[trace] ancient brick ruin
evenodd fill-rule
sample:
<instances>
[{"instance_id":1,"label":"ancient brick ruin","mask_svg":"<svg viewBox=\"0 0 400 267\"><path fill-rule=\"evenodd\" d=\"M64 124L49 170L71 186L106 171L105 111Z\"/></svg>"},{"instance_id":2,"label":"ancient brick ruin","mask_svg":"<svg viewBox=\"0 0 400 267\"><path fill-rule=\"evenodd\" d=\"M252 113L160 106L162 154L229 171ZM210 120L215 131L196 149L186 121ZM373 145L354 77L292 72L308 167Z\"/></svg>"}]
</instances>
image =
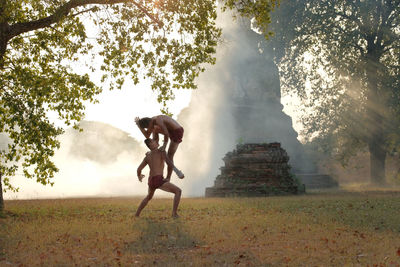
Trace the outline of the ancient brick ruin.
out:
<instances>
[{"instance_id":1,"label":"ancient brick ruin","mask_svg":"<svg viewBox=\"0 0 400 267\"><path fill-rule=\"evenodd\" d=\"M223 159L226 165L220 168L222 173L217 176L213 187L206 188L206 197L250 196L261 196L291 194L296 194L304 192L304 187L298 183L290 172L290 167L288 163L289 157L284 149L281 148L280 143L271 143L267 144L239 144L233 152L228 152Z\"/></svg>"}]
</instances>

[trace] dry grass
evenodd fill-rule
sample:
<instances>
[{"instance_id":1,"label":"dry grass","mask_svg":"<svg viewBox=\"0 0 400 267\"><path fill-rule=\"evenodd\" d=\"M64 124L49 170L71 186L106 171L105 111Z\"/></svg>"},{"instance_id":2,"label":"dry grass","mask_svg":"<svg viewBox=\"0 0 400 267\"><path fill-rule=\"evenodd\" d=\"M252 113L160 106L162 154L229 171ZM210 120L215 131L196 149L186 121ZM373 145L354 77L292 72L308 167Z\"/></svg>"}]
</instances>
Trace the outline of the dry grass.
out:
<instances>
[{"instance_id":1,"label":"dry grass","mask_svg":"<svg viewBox=\"0 0 400 267\"><path fill-rule=\"evenodd\" d=\"M170 219L172 199L154 199L144 210L141 218L134 218L134 213L141 199L130 198L76 199L13 201L6 201L6 218L0 219L0 266L147 266L151 265L174 266L219 266L223 265L264 266L400 266L400 192L350 193L331 193L290 197L206 199L182 199L179 219Z\"/></svg>"}]
</instances>

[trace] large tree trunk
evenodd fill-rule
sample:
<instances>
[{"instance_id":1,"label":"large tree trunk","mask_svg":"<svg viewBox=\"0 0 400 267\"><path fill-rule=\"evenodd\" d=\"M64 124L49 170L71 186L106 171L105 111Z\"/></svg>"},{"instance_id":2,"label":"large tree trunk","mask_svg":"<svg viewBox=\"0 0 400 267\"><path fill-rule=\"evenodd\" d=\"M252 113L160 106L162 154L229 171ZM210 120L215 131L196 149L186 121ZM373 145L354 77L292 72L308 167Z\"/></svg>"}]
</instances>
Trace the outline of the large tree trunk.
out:
<instances>
[{"instance_id":1,"label":"large tree trunk","mask_svg":"<svg viewBox=\"0 0 400 267\"><path fill-rule=\"evenodd\" d=\"M4 14L5 5L6 5L5 0L0 0L0 70L3 68L4 62L3 63L5 53L7 48L7 45L8 41L7 34L9 27L5 19L6 17Z\"/></svg>"},{"instance_id":2,"label":"large tree trunk","mask_svg":"<svg viewBox=\"0 0 400 267\"><path fill-rule=\"evenodd\" d=\"M2 186L2 174L0 171L0 214L2 214L4 209L3 191Z\"/></svg>"},{"instance_id":3,"label":"large tree trunk","mask_svg":"<svg viewBox=\"0 0 400 267\"><path fill-rule=\"evenodd\" d=\"M384 76L380 75L383 70L380 61L383 49L379 42L375 43L376 37L377 36L371 35L367 39L368 47L368 51L366 59L366 70L368 85L366 108L367 110L366 128L365 128L370 155L370 177L372 184L381 185L385 184L385 162L387 153L386 150L386 131L388 126L387 119L388 114L386 94L385 93L380 80Z\"/></svg>"},{"instance_id":4,"label":"large tree trunk","mask_svg":"<svg viewBox=\"0 0 400 267\"><path fill-rule=\"evenodd\" d=\"M369 101L368 111L367 113L368 117L366 130L368 138L368 144L370 155L370 178L372 183L379 185L385 184L385 162L387 153L386 148L385 122L385 118L382 113L383 113L383 109L378 97L375 93L371 93L371 95L376 95L376 98L371 98L377 101Z\"/></svg>"},{"instance_id":5,"label":"large tree trunk","mask_svg":"<svg viewBox=\"0 0 400 267\"><path fill-rule=\"evenodd\" d=\"M385 183L385 169L386 151L382 142L381 144L377 143L381 140L376 140L376 142L371 142L369 146L370 158L370 174L371 182L376 185L384 185Z\"/></svg>"},{"instance_id":6,"label":"large tree trunk","mask_svg":"<svg viewBox=\"0 0 400 267\"><path fill-rule=\"evenodd\" d=\"M376 185L385 185L385 162L387 153L386 149L385 140L386 142L385 133L385 129L384 116L381 115L382 109L378 103L376 103L380 101L378 99L373 105L370 101L370 106L368 112L368 125L366 129L368 132L368 144L370 155L370 178L372 183Z\"/></svg>"}]
</instances>

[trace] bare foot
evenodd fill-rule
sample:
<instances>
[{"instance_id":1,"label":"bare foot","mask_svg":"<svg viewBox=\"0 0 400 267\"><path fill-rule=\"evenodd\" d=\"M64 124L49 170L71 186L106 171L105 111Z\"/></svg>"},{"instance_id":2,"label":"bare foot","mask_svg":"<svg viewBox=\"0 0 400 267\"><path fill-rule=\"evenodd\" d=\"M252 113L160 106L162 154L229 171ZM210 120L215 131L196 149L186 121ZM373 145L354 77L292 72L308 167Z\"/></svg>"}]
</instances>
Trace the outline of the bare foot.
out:
<instances>
[{"instance_id":1,"label":"bare foot","mask_svg":"<svg viewBox=\"0 0 400 267\"><path fill-rule=\"evenodd\" d=\"M184 174L179 170L177 170L176 173L180 179L183 179L184 178Z\"/></svg>"}]
</instances>

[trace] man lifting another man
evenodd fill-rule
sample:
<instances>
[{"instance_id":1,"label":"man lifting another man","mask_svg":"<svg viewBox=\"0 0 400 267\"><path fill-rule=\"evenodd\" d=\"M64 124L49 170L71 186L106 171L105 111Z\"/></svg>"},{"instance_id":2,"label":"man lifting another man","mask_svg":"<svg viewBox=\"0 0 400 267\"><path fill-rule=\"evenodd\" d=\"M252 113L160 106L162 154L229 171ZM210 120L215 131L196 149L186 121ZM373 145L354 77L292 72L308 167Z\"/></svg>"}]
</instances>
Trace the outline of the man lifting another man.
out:
<instances>
[{"instance_id":1,"label":"man lifting another man","mask_svg":"<svg viewBox=\"0 0 400 267\"><path fill-rule=\"evenodd\" d=\"M183 128L173 119L165 115L161 115L151 118L137 118L134 120L146 138L145 143L150 150L146 155L142 162L137 169L137 175L140 183L145 176L141 172L146 165L149 165L150 171L148 183L148 195L143 199L138 208L136 215L138 217L143 209L152 198L156 189L160 189L174 194L174 200L172 214L173 217L178 217L177 210L181 196L181 189L169 181L170 180L173 169L181 180L184 178L183 173L175 167L172 160L179 144L182 140L183 134ZM159 149L158 138L158 134L160 133L164 135L164 141L163 146ZM164 179L163 173L164 169L164 162L166 162L168 166L168 170L167 177ZM171 141L168 151L168 156L165 150L169 138ZM153 132L153 139L149 138Z\"/></svg>"}]
</instances>

